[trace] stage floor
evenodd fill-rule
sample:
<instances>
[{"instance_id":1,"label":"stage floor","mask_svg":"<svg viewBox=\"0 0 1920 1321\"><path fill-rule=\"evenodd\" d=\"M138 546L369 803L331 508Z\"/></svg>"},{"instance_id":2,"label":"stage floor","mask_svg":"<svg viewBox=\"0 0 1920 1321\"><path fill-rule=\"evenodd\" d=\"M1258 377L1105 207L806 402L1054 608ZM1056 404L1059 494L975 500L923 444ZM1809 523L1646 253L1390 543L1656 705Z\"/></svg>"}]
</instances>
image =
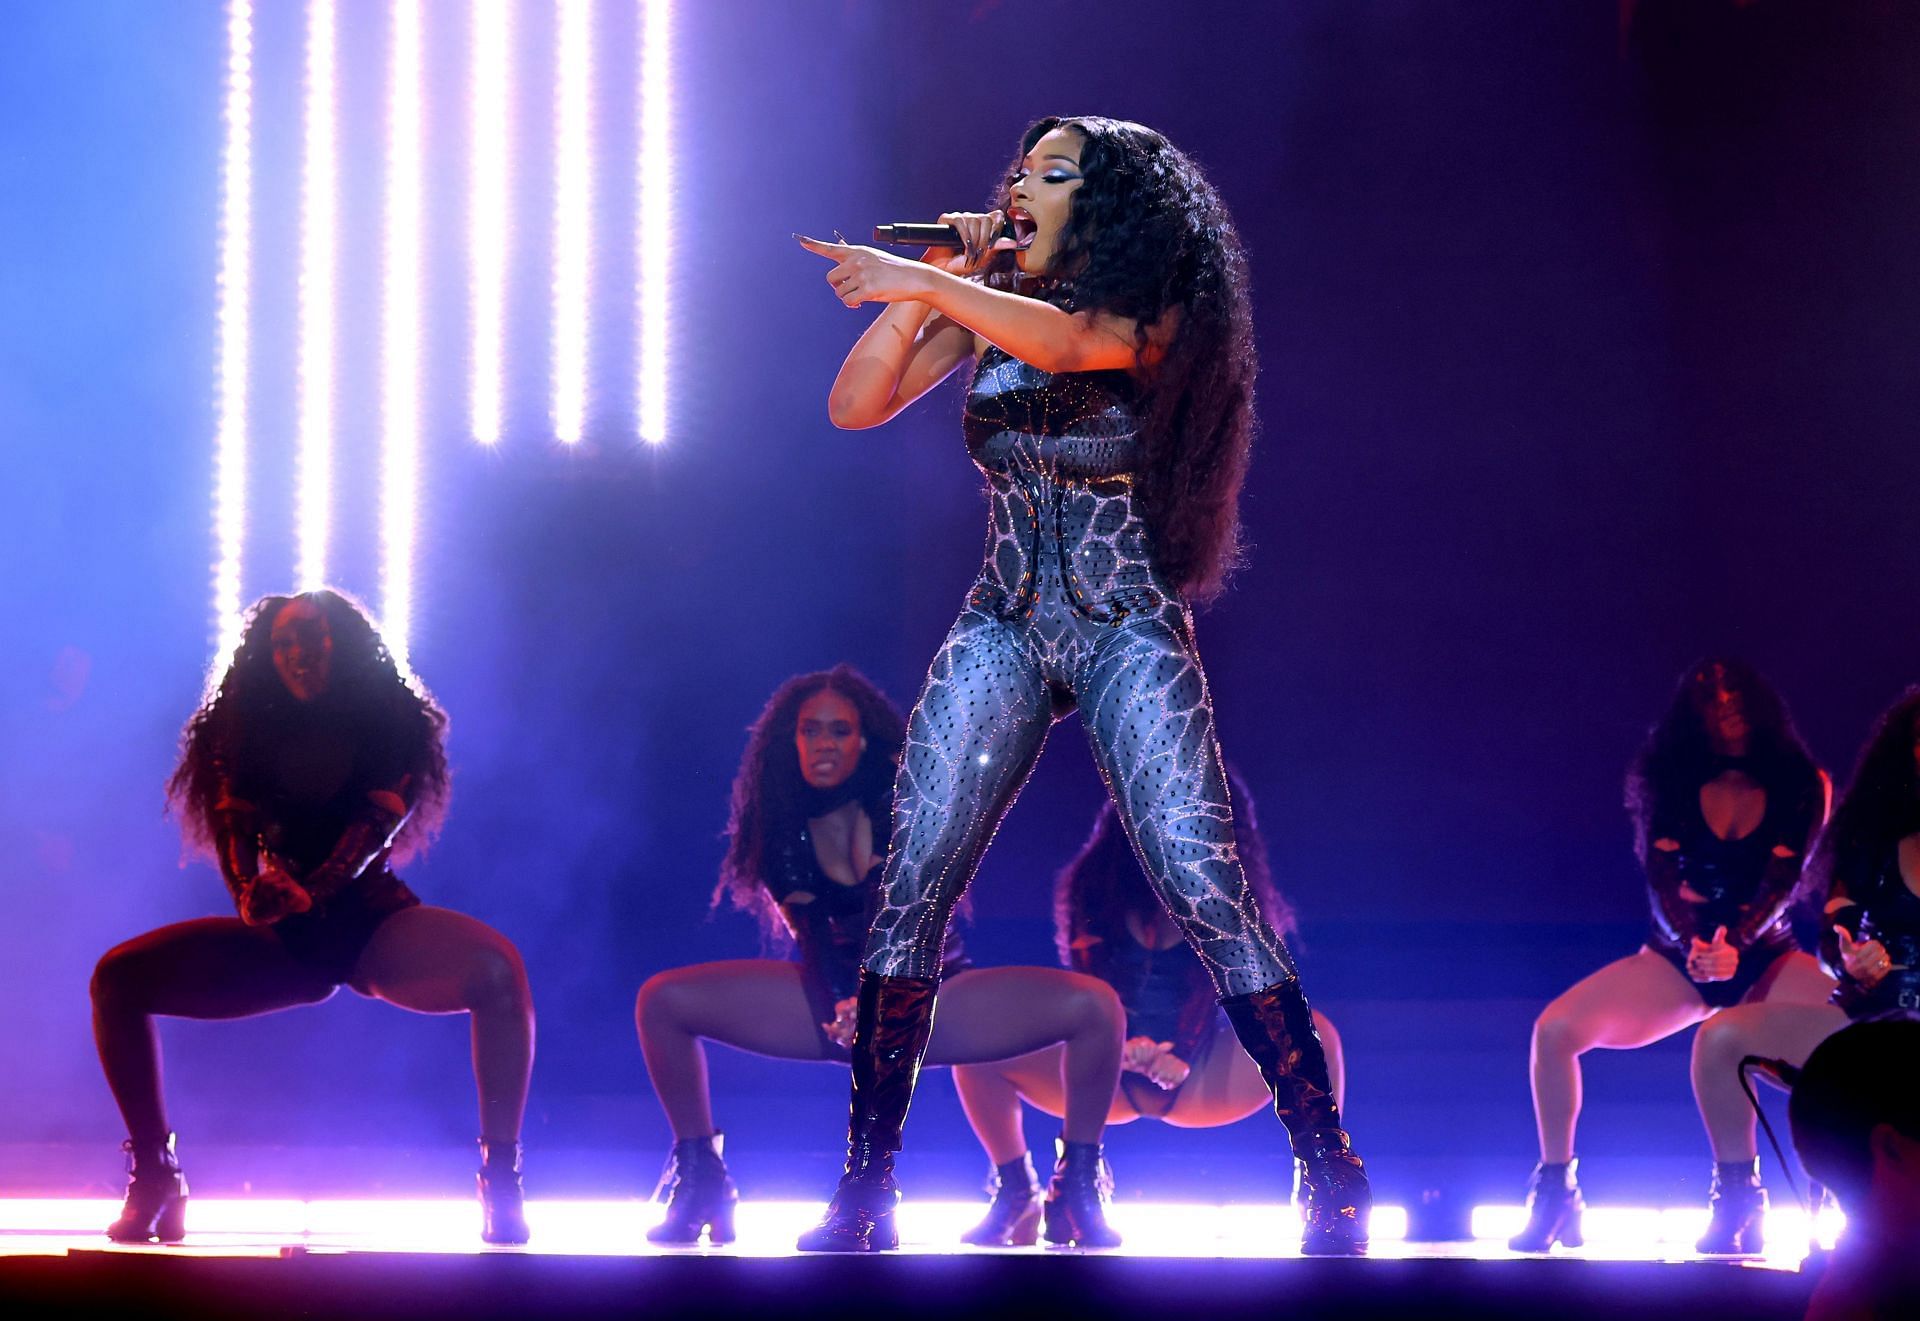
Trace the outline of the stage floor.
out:
<instances>
[{"instance_id":1,"label":"stage floor","mask_svg":"<svg viewBox=\"0 0 1920 1321\"><path fill-rule=\"evenodd\" d=\"M642 1202L534 1202L528 1211L536 1242L525 1249L489 1249L477 1241L475 1206L466 1201L195 1201L188 1241L177 1247L115 1247L99 1234L117 1204L97 1199L0 1200L0 1301L28 1305L36 1315L109 1311L146 1317L335 1316L356 1318L702 1316L954 1317L1037 1312L1079 1317L1423 1316L1598 1318L1798 1318L1812 1283L1796 1270L1798 1252L1741 1260L1690 1260L1678 1243L1661 1240L1662 1213L1597 1210L1596 1247L1539 1259L1510 1253L1494 1235L1453 1243L1408 1243L1403 1213L1384 1207L1380 1235L1367 1261L1300 1258L1291 1207L1142 1204L1115 1207L1113 1222L1129 1239L1117 1250L972 1249L956 1241L981 1208L973 1202L909 1204L902 1212L902 1251L875 1257L797 1254L792 1240L820 1211L811 1203L742 1203L739 1242L726 1248L657 1248L643 1239L658 1210ZM1512 1208L1481 1208L1476 1229L1506 1229ZM1695 1229L1666 1212L1667 1231Z\"/></svg>"}]
</instances>

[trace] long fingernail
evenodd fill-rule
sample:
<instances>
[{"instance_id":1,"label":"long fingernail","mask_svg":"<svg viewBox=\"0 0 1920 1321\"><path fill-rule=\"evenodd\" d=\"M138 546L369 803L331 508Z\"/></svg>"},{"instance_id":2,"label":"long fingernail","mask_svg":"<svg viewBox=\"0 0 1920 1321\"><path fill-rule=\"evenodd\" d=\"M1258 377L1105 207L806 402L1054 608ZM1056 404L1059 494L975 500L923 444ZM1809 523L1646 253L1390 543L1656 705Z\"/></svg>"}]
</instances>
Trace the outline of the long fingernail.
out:
<instances>
[{"instance_id":1,"label":"long fingernail","mask_svg":"<svg viewBox=\"0 0 1920 1321\"><path fill-rule=\"evenodd\" d=\"M842 244L850 243L841 232L836 229L833 232L837 241Z\"/></svg>"}]
</instances>

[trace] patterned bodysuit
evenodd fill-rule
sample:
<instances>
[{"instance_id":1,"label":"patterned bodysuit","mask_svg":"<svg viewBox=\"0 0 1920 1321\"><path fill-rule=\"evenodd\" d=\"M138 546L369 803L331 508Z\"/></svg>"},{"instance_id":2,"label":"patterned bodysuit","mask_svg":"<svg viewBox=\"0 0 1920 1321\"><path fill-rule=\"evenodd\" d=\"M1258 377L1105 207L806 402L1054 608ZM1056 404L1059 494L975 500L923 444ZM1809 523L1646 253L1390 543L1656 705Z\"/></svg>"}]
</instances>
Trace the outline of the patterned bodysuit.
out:
<instances>
[{"instance_id":1,"label":"patterned bodysuit","mask_svg":"<svg viewBox=\"0 0 1920 1321\"><path fill-rule=\"evenodd\" d=\"M911 718L895 791L894 832L863 966L882 976L937 977L943 933L999 822L1029 775L1052 723L1078 708L1096 760L1146 875L1223 996L1250 993L1295 976L1283 942L1261 917L1236 855L1229 797L1188 608L1152 565L1150 541L1132 486L1142 453L1131 378L1124 372L1048 374L990 347L976 367L965 406L965 443L988 485L991 513L985 563L963 610L934 661Z\"/></svg>"}]
</instances>

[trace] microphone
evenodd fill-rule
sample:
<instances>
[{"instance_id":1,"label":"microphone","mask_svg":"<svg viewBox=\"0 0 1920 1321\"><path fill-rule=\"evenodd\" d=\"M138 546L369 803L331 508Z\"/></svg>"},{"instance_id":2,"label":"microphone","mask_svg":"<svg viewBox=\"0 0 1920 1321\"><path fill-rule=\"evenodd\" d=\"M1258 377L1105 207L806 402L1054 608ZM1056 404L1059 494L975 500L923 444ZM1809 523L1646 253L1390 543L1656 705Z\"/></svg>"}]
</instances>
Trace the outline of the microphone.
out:
<instances>
[{"instance_id":1,"label":"microphone","mask_svg":"<svg viewBox=\"0 0 1920 1321\"><path fill-rule=\"evenodd\" d=\"M873 230L873 241L877 244L955 249L960 249L966 246L958 230L953 226L947 224L898 222L891 224L876 225ZM1014 226L1009 221L997 237L1018 239Z\"/></svg>"}]
</instances>

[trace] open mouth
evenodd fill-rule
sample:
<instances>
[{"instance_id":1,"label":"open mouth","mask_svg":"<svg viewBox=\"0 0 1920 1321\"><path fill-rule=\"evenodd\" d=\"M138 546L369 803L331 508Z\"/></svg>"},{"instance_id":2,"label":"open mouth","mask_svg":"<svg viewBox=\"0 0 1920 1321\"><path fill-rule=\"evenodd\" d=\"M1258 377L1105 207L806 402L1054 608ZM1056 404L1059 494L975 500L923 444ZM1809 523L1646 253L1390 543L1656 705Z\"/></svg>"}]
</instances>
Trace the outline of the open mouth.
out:
<instances>
[{"instance_id":1,"label":"open mouth","mask_svg":"<svg viewBox=\"0 0 1920 1321\"><path fill-rule=\"evenodd\" d=\"M1037 224L1029 214L1023 210L1017 208L1007 212L1007 227L1017 250L1025 250L1031 246L1037 234Z\"/></svg>"}]
</instances>

